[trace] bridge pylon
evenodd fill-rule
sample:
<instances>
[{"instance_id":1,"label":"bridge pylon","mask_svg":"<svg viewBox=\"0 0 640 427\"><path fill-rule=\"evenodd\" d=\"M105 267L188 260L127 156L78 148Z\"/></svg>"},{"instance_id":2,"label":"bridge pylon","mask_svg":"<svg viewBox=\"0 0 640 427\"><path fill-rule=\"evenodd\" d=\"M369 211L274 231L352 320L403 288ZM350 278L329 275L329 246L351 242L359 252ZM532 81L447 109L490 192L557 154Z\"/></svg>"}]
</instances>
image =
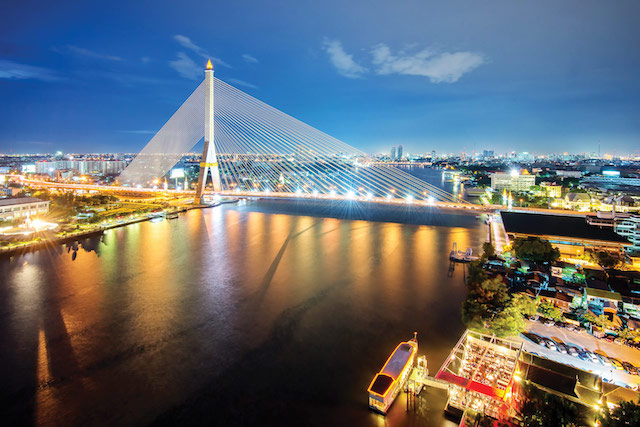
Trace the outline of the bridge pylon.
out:
<instances>
[{"instance_id":1,"label":"bridge pylon","mask_svg":"<svg viewBox=\"0 0 640 427\"><path fill-rule=\"evenodd\" d=\"M214 72L211 60L209 60L205 70L205 122L204 145L198 180L198 183L195 198L195 202L200 203L206 186L209 174L211 174L214 193L222 192L220 175L214 140L214 133L215 129L214 120L215 107L214 102Z\"/></svg>"}]
</instances>

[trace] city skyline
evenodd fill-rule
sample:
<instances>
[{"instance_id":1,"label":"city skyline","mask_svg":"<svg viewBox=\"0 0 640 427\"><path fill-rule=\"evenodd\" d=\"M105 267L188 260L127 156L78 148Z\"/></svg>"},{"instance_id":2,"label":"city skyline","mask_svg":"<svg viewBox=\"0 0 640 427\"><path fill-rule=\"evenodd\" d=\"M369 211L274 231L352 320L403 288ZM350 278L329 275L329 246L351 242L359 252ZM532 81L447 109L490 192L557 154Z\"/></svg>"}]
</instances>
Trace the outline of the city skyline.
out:
<instances>
[{"instance_id":1,"label":"city skyline","mask_svg":"<svg viewBox=\"0 0 640 427\"><path fill-rule=\"evenodd\" d=\"M205 58L212 57L218 77L345 142L371 153L387 152L390 145L402 145L408 153L446 152L527 151L534 153L597 152L599 140L603 152L622 156L638 152L640 104L637 100L640 87L634 77L640 57L632 42L639 35L632 18L640 8L633 2L618 3L614 9L595 2L569 2L544 9L496 2L462 12L457 3L424 8L413 2L403 9L382 4L368 9L362 5L348 10L336 4L290 8L283 3L250 15L236 5L211 5L203 14L191 3L176 11L167 4L154 4L153 12L142 6L127 6L128 13L93 11L81 4L43 7L39 15L21 4L7 9L7 24L1 29L0 86L1 105L0 152L138 152L204 77Z\"/></svg>"}]
</instances>

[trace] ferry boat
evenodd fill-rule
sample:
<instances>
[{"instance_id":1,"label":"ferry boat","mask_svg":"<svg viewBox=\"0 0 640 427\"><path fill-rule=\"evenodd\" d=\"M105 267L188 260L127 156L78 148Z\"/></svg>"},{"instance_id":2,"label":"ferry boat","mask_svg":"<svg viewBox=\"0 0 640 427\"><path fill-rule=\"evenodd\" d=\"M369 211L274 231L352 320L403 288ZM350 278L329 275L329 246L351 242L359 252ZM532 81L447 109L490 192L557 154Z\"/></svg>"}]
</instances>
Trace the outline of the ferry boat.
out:
<instances>
[{"instance_id":1,"label":"ferry boat","mask_svg":"<svg viewBox=\"0 0 640 427\"><path fill-rule=\"evenodd\" d=\"M369 407L385 416L389 408L405 384L410 373L418 350L417 332L414 332L414 336L411 340L400 343L389 357L380 372L375 376L368 389L369 397Z\"/></svg>"}]
</instances>

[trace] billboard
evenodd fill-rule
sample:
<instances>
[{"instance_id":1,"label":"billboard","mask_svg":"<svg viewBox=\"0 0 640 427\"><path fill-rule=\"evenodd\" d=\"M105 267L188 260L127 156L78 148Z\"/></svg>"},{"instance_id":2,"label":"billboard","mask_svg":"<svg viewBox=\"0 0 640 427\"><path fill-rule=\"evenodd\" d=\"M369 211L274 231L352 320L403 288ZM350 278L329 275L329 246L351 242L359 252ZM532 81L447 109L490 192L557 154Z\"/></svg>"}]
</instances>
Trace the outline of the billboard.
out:
<instances>
[{"instance_id":1,"label":"billboard","mask_svg":"<svg viewBox=\"0 0 640 427\"><path fill-rule=\"evenodd\" d=\"M184 178L185 174L184 172L184 168L175 168L171 170L170 175L170 179Z\"/></svg>"},{"instance_id":2,"label":"billboard","mask_svg":"<svg viewBox=\"0 0 640 427\"><path fill-rule=\"evenodd\" d=\"M22 173L36 173L36 165L34 164L26 164L22 165Z\"/></svg>"}]
</instances>

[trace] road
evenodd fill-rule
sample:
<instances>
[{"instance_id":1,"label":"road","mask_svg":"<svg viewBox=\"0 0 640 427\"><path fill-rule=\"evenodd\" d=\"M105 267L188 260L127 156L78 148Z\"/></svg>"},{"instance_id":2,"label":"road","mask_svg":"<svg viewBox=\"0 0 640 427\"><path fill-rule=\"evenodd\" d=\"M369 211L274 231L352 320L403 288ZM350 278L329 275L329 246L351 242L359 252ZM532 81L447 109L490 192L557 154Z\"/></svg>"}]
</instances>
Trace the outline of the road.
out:
<instances>
[{"instance_id":1,"label":"road","mask_svg":"<svg viewBox=\"0 0 640 427\"><path fill-rule=\"evenodd\" d=\"M608 342L597 338L585 332L579 333L555 326L548 326L538 322L528 321L527 330L532 333L550 338L556 337L566 344L570 344L593 351L598 350L603 354L628 362L636 366L640 366L640 350L626 346ZM618 370L588 361L584 361L574 356L566 355L535 343L523 337L519 337L524 343L524 350L530 353L590 372L595 372L602 376L603 380L620 386L640 387L640 377Z\"/></svg>"}]
</instances>

